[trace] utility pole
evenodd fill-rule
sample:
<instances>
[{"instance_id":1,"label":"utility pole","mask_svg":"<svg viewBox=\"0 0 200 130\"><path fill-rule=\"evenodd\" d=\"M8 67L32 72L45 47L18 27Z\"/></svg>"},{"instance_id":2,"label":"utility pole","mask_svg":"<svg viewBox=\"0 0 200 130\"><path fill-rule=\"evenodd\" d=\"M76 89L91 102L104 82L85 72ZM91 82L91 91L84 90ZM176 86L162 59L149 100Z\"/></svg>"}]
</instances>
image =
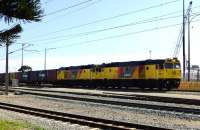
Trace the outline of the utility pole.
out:
<instances>
[{"instance_id":1,"label":"utility pole","mask_svg":"<svg viewBox=\"0 0 200 130\"><path fill-rule=\"evenodd\" d=\"M46 53L47 49L45 47L45 52L44 65L44 70L46 70Z\"/></svg>"},{"instance_id":2,"label":"utility pole","mask_svg":"<svg viewBox=\"0 0 200 130\"><path fill-rule=\"evenodd\" d=\"M36 50L26 50L24 49L30 46L34 46L32 45L34 44L22 43L22 47L21 51L22 49L22 53L21 66L25 65L23 64L24 62L24 51L38 51ZM28 46L25 46L26 45Z\"/></svg>"},{"instance_id":3,"label":"utility pole","mask_svg":"<svg viewBox=\"0 0 200 130\"><path fill-rule=\"evenodd\" d=\"M23 66L23 54L25 43L22 43L22 57L21 62L21 66Z\"/></svg>"},{"instance_id":4,"label":"utility pole","mask_svg":"<svg viewBox=\"0 0 200 130\"><path fill-rule=\"evenodd\" d=\"M192 3L192 1L190 1L190 4L188 10L188 15L187 13L188 17L188 81L190 81L190 15Z\"/></svg>"},{"instance_id":5,"label":"utility pole","mask_svg":"<svg viewBox=\"0 0 200 130\"><path fill-rule=\"evenodd\" d=\"M52 50L57 48L45 48L45 52L44 63L44 70L46 70L46 65L47 53L46 55L47 51L48 50Z\"/></svg>"},{"instance_id":6,"label":"utility pole","mask_svg":"<svg viewBox=\"0 0 200 130\"><path fill-rule=\"evenodd\" d=\"M151 55L152 51L150 49L149 51L150 58L151 60Z\"/></svg>"},{"instance_id":7,"label":"utility pole","mask_svg":"<svg viewBox=\"0 0 200 130\"><path fill-rule=\"evenodd\" d=\"M6 46L6 68L5 81L5 95L8 95L9 79L8 68L8 54L9 42L7 37Z\"/></svg>"},{"instance_id":8,"label":"utility pole","mask_svg":"<svg viewBox=\"0 0 200 130\"><path fill-rule=\"evenodd\" d=\"M185 4L184 0L183 1L183 38L182 36L183 40L182 39L183 42L183 80L185 80Z\"/></svg>"}]
</instances>

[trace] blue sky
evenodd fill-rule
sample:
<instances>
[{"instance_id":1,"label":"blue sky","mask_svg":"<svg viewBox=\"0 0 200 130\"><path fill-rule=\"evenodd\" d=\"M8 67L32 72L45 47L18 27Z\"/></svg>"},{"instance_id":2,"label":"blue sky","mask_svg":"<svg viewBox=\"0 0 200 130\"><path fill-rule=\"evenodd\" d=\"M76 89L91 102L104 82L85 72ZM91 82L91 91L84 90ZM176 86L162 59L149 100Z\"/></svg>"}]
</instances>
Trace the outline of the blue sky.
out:
<instances>
[{"instance_id":1,"label":"blue sky","mask_svg":"<svg viewBox=\"0 0 200 130\"><path fill-rule=\"evenodd\" d=\"M21 43L33 44L25 50L36 50L39 52L24 51L24 65L29 65L35 70L39 70L44 69L44 48L56 48L47 51L47 69L60 68L58 67L88 64L97 64L121 61L128 61L149 59L150 55L149 51L151 50L151 59L160 59L172 57L176 45L182 22L182 0L111 0L58 0L41 0L42 6L45 15L40 23L25 23L21 22L24 31L21 34L21 38L16 41L16 44L11 45L9 49L11 51L17 50L21 48ZM191 24L191 63L194 64L200 65L200 61L198 57L199 47L200 21L200 17L196 16ZM16 71L21 65L21 51L18 51L9 55L9 71ZM1 65L0 72L5 72L5 48L1 47L0 60ZM200 13L200 0L193 0L192 13ZM14 22L9 25L5 24L2 19L0 26L3 30L20 22ZM185 0L185 6L188 8L189 0ZM179 54L179 59L182 60L182 50Z\"/></svg>"}]
</instances>

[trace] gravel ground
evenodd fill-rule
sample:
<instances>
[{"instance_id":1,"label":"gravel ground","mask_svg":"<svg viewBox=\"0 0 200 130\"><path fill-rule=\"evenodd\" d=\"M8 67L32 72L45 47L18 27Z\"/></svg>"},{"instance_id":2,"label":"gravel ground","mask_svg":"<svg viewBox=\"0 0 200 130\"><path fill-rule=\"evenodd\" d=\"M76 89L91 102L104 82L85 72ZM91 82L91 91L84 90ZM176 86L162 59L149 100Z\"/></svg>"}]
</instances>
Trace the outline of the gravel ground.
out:
<instances>
[{"instance_id":1,"label":"gravel ground","mask_svg":"<svg viewBox=\"0 0 200 130\"><path fill-rule=\"evenodd\" d=\"M195 92L185 91L169 91L168 93L172 94L176 94L187 95L195 95L200 96L200 91Z\"/></svg>"},{"instance_id":2,"label":"gravel ground","mask_svg":"<svg viewBox=\"0 0 200 130\"><path fill-rule=\"evenodd\" d=\"M142 92L138 91L138 92L131 91L125 92L115 90L117 91L108 91L92 89L81 89L65 88L47 88L43 87L45 88L40 88L38 89L45 90L60 91L73 92L88 93L105 94L114 94L131 95L135 94L138 95L146 95L153 96L174 97L178 98L195 99L199 99L200 101L200 92L185 92L175 91L159 92ZM20 88L26 88L26 89L29 87L17 87Z\"/></svg>"},{"instance_id":3,"label":"gravel ground","mask_svg":"<svg viewBox=\"0 0 200 130\"><path fill-rule=\"evenodd\" d=\"M22 105L33 107L35 107L52 110L76 114L79 114L87 116L99 117L107 119L117 120L122 121L138 123L156 126L160 127L161 126L166 128L177 129L198 129L200 130L200 117L198 116L180 114L176 114L172 112L164 112L149 110L133 108L123 107L116 107L107 105L103 105L92 103L81 102L77 101L63 100L53 100L49 98L38 97L34 96L22 95L11 95L9 96L0 96L0 101Z\"/></svg>"},{"instance_id":4,"label":"gravel ground","mask_svg":"<svg viewBox=\"0 0 200 130\"><path fill-rule=\"evenodd\" d=\"M70 94L64 93L48 92L42 92L32 91L35 93L42 93L49 94L60 95L65 96L76 97L85 98L96 99L107 100L118 101L122 102L135 103L139 103L148 104L155 105L170 106L177 107L192 108L199 109L200 112L200 106L192 105L185 105L184 103L182 104L169 103L165 103L153 101L138 100L124 99L116 98L104 97L98 96L82 95ZM27 91L26 89L25 91Z\"/></svg>"},{"instance_id":5,"label":"gravel ground","mask_svg":"<svg viewBox=\"0 0 200 130\"><path fill-rule=\"evenodd\" d=\"M45 129L46 130L90 130L88 129L92 130L93 129L87 126L81 126L77 124L71 124L67 122L63 122L52 120L47 119L39 117L32 116L30 115L22 114L18 113L5 110L0 109L0 119L6 120L17 121L28 123L36 126L40 126L40 127ZM97 130L101 130L99 129L94 129Z\"/></svg>"}]
</instances>

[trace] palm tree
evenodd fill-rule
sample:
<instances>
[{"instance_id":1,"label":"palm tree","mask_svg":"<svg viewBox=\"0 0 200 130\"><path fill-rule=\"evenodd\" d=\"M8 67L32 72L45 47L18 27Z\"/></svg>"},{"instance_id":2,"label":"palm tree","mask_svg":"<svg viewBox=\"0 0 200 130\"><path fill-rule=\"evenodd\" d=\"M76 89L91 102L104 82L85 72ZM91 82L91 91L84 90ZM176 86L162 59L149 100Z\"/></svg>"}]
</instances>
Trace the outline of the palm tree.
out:
<instances>
[{"instance_id":1,"label":"palm tree","mask_svg":"<svg viewBox=\"0 0 200 130\"><path fill-rule=\"evenodd\" d=\"M20 25L19 24L7 30L3 31L0 32L0 42L5 44L6 46L6 69L5 84L6 88L5 91L6 96L8 93L9 77L8 72L8 48L10 44L14 43L15 39L19 38L21 36L17 35L21 32L22 32L22 29Z\"/></svg>"},{"instance_id":2,"label":"palm tree","mask_svg":"<svg viewBox=\"0 0 200 130\"><path fill-rule=\"evenodd\" d=\"M14 21L15 20L20 20L24 22L29 22L33 21L37 22L40 21L42 16L43 12L41 9L40 2L40 0L0 0L0 19L2 19L3 18L6 23L9 23ZM18 33L22 31L22 29L20 25L16 25L16 26L5 31L0 31L0 42L4 43L6 46L6 67L5 86L5 93L7 96L8 92L9 79L8 72L8 48L11 43L13 43L16 38L20 38L19 37ZM0 45L2 45L1 43Z\"/></svg>"},{"instance_id":3,"label":"palm tree","mask_svg":"<svg viewBox=\"0 0 200 130\"><path fill-rule=\"evenodd\" d=\"M40 21L43 13L43 9L42 11L41 8L40 0L0 0L0 18L3 18L6 23L9 23L14 21L15 20L29 21L36 21L36 22Z\"/></svg>"}]
</instances>

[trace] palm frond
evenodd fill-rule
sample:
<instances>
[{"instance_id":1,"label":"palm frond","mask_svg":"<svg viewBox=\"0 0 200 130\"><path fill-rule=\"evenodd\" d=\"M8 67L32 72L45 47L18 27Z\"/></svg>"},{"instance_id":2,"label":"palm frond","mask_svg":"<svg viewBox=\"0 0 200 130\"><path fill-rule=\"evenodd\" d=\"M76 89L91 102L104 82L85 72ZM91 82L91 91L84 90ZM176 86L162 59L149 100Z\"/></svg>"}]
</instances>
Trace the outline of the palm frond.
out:
<instances>
[{"instance_id":1,"label":"palm frond","mask_svg":"<svg viewBox=\"0 0 200 130\"><path fill-rule=\"evenodd\" d=\"M40 21L43 13L43 10L41 8L40 0L0 0L0 18L2 18L8 23L13 22L13 20L17 20L28 21L28 22L33 21Z\"/></svg>"},{"instance_id":2,"label":"palm frond","mask_svg":"<svg viewBox=\"0 0 200 130\"><path fill-rule=\"evenodd\" d=\"M1 31L0 32L0 42L4 44L9 44L13 43L16 39L20 37L19 34L21 31L22 33L22 28L19 23L18 25L16 25L13 27L7 30Z\"/></svg>"}]
</instances>

